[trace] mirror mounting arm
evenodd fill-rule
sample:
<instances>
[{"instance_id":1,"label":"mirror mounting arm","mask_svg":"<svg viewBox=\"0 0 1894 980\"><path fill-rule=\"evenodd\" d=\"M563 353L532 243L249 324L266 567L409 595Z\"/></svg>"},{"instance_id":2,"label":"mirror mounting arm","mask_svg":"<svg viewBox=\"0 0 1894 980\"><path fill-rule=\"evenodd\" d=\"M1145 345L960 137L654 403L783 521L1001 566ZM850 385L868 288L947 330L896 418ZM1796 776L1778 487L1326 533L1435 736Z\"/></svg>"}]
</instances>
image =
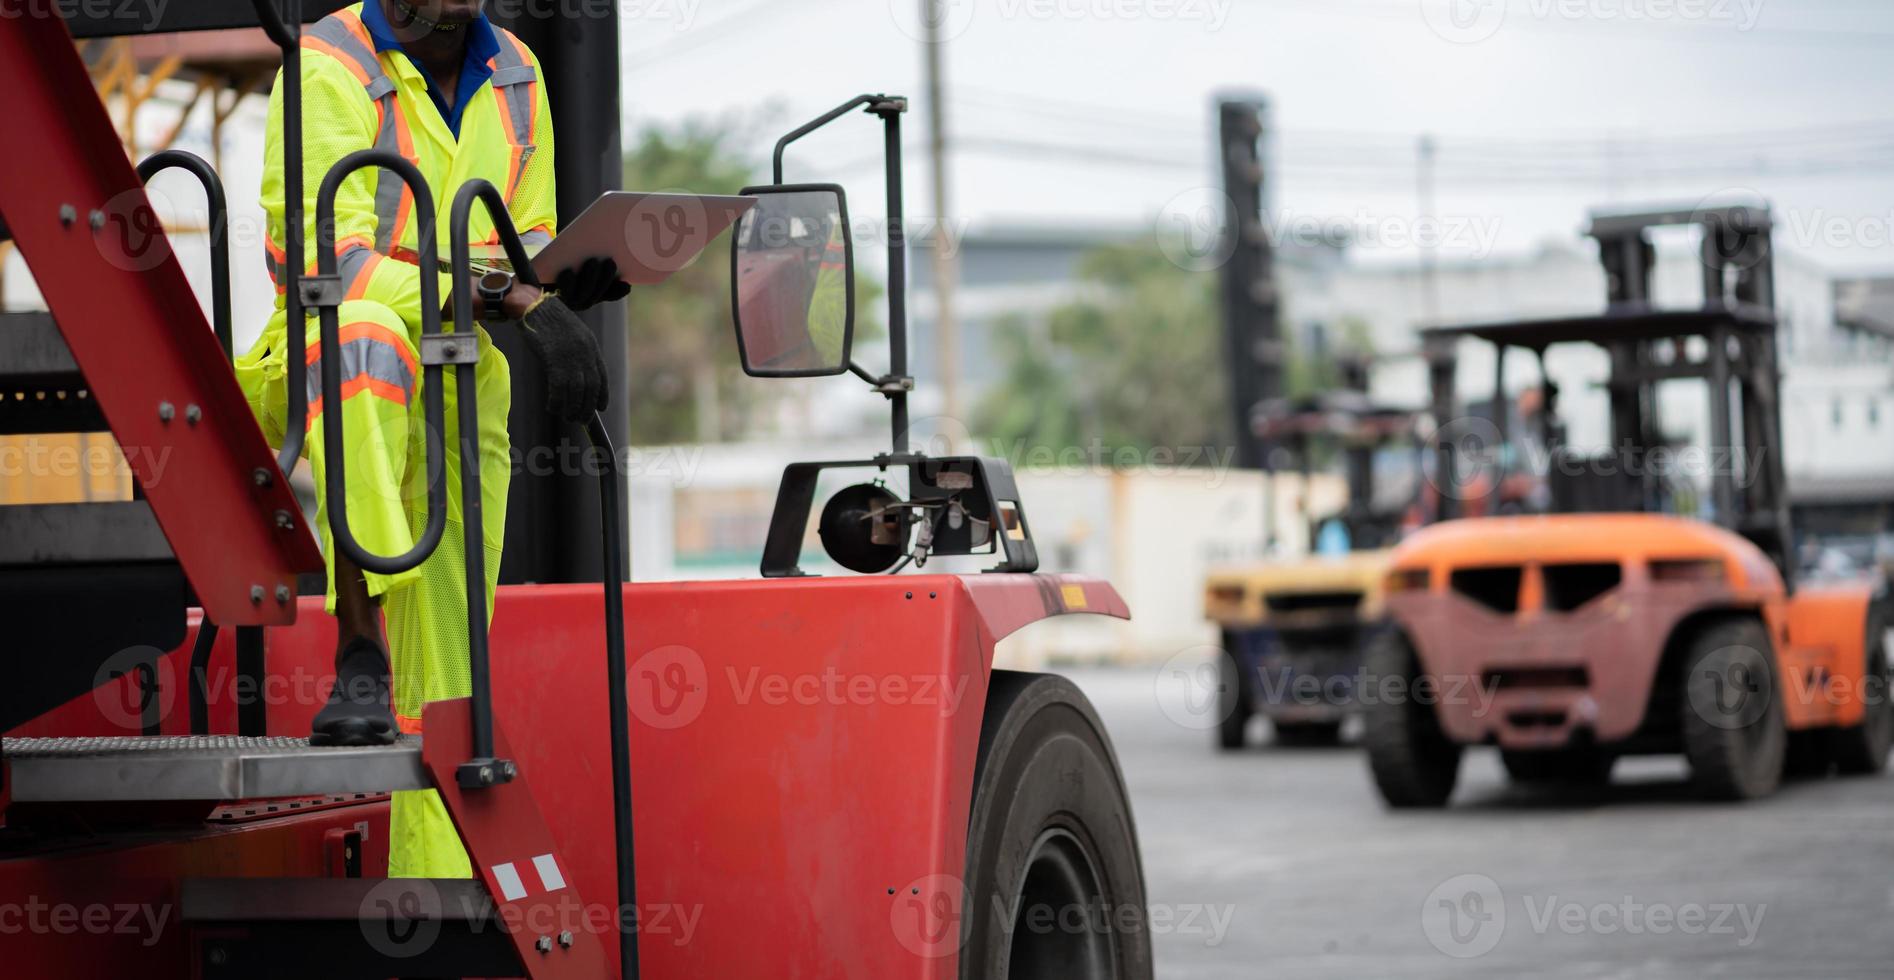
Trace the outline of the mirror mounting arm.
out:
<instances>
[{"instance_id":1,"label":"mirror mounting arm","mask_svg":"<svg viewBox=\"0 0 1894 980\"><path fill-rule=\"evenodd\" d=\"M909 106L906 97L881 94L862 94L842 104L779 138L774 148L772 160L774 183L784 184L783 157L788 145L859 107L882 120L884 132L884 156L887 222L887 268L888 324L890 364L888 374L874 379L851 363L849 367L889 400L891 415L891 450L897 454L905 453L910 445L908 397L914 382L908 375L906 300L906 265L902 183L900 119Z\"/></svg>"},{"instance_id":2,"label":"mirror mounting arm","mask_svg":"<svg viewBox=\"0 0 1894 980\"><path fill-rule=\"evenodd\" d=\"M903 396L912 391L915 385L914 377L903 374L889 374L877 376L870 373L857 362L850 360L848 364L848 370L864 381L876 392L890 398L899 395Z\"/></svg>"}]
</instances>

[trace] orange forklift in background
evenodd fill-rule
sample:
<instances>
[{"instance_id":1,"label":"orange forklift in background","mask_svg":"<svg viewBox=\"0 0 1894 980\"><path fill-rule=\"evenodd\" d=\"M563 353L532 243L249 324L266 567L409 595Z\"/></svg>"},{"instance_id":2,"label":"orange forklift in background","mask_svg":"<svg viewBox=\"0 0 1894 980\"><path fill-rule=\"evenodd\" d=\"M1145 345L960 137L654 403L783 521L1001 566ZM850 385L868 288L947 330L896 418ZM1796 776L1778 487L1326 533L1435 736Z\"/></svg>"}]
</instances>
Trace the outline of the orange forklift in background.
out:
<instances>
[{"instance_id":1,"label":"orange forklift in background","mask_svg":"<svg viewBox=\"0 0 1894 980\"><path fill-rule=\"evenodd\" d=\"M1889 698L1888 583L1880 579L1818 584L1798 583L1783 464L1770 219L1766 206L1593 217L1592 227L1609 283L1609 305L1603 315L1428 330L1438 440L1433 476L1446 513L1470 503L1453 488L1498 488L1527 465L1543 469L1547 513L1452 520L1418 531L1392 555L1387 604L1394 626L1369 655L1365 739L1373 781L1391 807L1439 807L1449 801L1465 746L1495 745L1516 781L1604 782L1620 755L1682 752L1703 795L1726 799L1752 799L1775 791L1786 766L1867 774L1883 768L1894 736L1894 707ZM1591 452L1567 444L1556 416L1556 388L1546 381L1532 433L1509 432L1503 385L1506 354L1523 350L1538 356L1543 379L1546 349L1567 343L1600 347L1609 357L1610 445ZM1662 310L1650 303L1655 228L1682 225L1701 229L1704 302L1699 310ZM1492 420L1453 420L1456 347L1476 339L1497 348ZM1707 444L1680 448L1660 426L1658 387L1675 381L1700 382L1707 391Z\"/></svg>"}]
</instances>

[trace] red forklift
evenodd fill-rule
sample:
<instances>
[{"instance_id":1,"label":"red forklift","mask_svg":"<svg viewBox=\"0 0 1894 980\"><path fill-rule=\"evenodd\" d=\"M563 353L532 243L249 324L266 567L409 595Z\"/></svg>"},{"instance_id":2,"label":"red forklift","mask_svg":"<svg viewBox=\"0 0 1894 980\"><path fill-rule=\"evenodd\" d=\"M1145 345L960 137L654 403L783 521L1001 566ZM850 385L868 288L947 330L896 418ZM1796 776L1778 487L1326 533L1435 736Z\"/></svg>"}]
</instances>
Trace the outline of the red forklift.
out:
<instances>
[{"instance_id":1,"label":"red forklift","mask_svg":"<svg viewBox=\"0 0 1894 980\"><path fill-rule=\"evenodd\" d=\"M322 555L289 481L300 446L268 447L227 365L231 318L223 189L211 166L173 150L132 166L91 86L74 38L259 26L282 51L285 129L301 133L300 33L337 0L210 0L145 8L0 0L0 70L15 139L0 159L0 224L34 273L48 310L0 314L0 433L110 432L136 478L132 500L0 506L0 733L0 955L10 976L323 977L1151 977L1141 860L1124 782L1102 724L1082 694L1062 677L991 669L995 642L1043 617L1129 613L1108 582L1037 572L1036 552L1010 470L1002 459L922 456L908 448L899 96L857 96L777 142L773 184L743 189L759 203L732 233L732 272L829 235L841 245L842 313L820 302L821 277L732 276L746 370L761 376L856 373L890 403L891 450L867 460L792 465L784 474L758 580L629 584L624 568L623 379L605 416L569 431L537 413L534 371L519 371L512 428L516 443L584 447L584 467L514 480L506 557L489 635L477 562L469 562L471 697L427 706L425 732L384 747L311 747L305 736L326 697L336 624L322 611ZM784 149L819 127L863 112L882 125L887 151L889 369L874 373L853 360L852 248L842 188L783 181ZM536 52L557 113L561 215L569 218L617 180L617 26L607 5L580 29L534 8L507 22ZM476 870L467 880L387 879L389 793L438 790ZM212 216L213 313L208 324L141 185L172 166L202 180ZM318 268L286 289L289 318L320 317L322 391L337 400L338 294L331 236L300 242L302 201L290 195L286 269ZM421 327L430 460L439 461L444 372L470 385L469 323ZM452 268L467 267L472 206L487 206L515 270L532 270L496 190L476 181L455 191L449 229ZM423 240L435 239L434 197L399 156L370 150L346 158L323 180L318 227L346 173L379 166L410 181ZM434 465L421 555L358 555L341 508L329 512L334 538L365 567L404 568L440 541L445 483ZM874 474L831 498L810 528L817 477L850 466ZM921 574L929 557L974 554L998 559L986 574ZM815 536L851 576L805 575L800 546ZM303 364L289 358L288 418L303 414ZM334 412L318 432L335 461L346 434ZM595 318L609 362L623 363L624 338ZM286 186L303 186L298 139L288 139ZM483 556L479 520L467 521L465 555ZM518 365L528 356L503 326L494 337ZM335 501L348 476L338 465L324 473ZM478 465L465 467L463 490L478 501ZM460 432L474 432L472 399L460 402ZM422 249L423 285L439 260Z\"/></svg>"}]
</instances>

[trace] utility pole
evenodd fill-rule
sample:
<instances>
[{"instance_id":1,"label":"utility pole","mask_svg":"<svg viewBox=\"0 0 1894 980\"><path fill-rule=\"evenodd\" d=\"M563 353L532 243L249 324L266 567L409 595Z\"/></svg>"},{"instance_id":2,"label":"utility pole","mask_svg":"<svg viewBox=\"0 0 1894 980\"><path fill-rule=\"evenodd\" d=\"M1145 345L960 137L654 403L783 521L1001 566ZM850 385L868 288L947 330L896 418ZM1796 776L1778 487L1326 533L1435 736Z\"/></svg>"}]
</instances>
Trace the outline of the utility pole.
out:
<instances>
[{"instance_id":1,"label":"utility pole","mask_svg":"<svg viewBox=\"0 0 1894 980\"><path fill-rule=\"evenodd\" d=\"M954 423L941 428L941 438L948 440L945 451L956 452L960 447L952 446L953 433L964 425L959 387L960 347L953 300L957 281L955 246L950 237L946 122L942 65L944 41L939 33L947 15L946 0L918 0L923 5L922 20L925 29L924 62L934 225L932 264L935 304L936 358L943 401L941 414Z\"/></svg>"},{"instance_id":2,"label":"utility pole","mask_svg":"<svg viewBox=\"0 0 1894 980\"><path fill-rule=\"evenodd\" d=\"M1283 353L1279 321L1279 298L1273 271L1273 247L1262 222L1265 178L1262 145L1266 145L1267 105L1261 98L1224 99L1218 103L1218 148L1228 209L1221 233L1226 237L1218 254L1228 255L1220 271L1230 400L1239 465L1253 470L1267 467L1266 449L1253 438L1249 414L1260 401L1284 396Z\"/></svg>"},{"instance_id":3,"label":"utility pole","mask_svg":"<svg viewBox=\"0 0 1894 980\"><path fill-rule=\"evenodd\" d=\"M1423 294L1423 309L1426 326L1437 326L1440 322L1440 303L1438 277L1438 229L1435 225L1436 196L1436 164L1437 146L1432 135L1423 134L1418 140L1417 179L1417 201L1420 220L1435 231L1419 244Z\"/></svg>"},{"instance_id":4,"label":"utility pole","mask_svg":"<svg viewBox=\"0 0 1894 980\"><path fill-rule=\"evenodd\" d=\"M1219 253L1227 257L1220 271L1229 402L1239 466L1264 471L1263 527L1265 555L1276 550L1278 493L1270 448L1255 436L1250 415L1259 402L1284 396L1284 353L1279 320L1279 296L1273 271L1273 244L1262 221L1265 209L1265 153L1268 125L1268 104L1260 97L1221 99L1218 104L1218 153L1227 208Z\"/></svg>"}]
</instances>

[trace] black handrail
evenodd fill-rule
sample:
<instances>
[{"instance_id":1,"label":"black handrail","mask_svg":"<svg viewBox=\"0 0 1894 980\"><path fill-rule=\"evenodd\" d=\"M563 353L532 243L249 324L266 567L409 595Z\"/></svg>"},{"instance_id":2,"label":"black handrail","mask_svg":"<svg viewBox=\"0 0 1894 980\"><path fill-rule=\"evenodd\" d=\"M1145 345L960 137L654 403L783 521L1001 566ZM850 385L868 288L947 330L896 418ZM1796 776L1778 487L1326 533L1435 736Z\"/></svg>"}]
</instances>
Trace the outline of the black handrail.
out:
<instances>
[{"instance_id":1,"label":"black handrail","mask_svg":"<svg viewBox=\"0 0 1894 980\"><path fill-rule=\"evenodd\" d=\"M136 171L141 180L148 184L154 175L166 169L181 169L193 175L203 187L207 199L211 276L213 330L228 358L234 358L231 315L227 204L223 184L210 164L197 155L179 149L166 149L153 154L137 164Z\"/></svg>"},{"instance_id":2,"label":"black handrail","mask_svg":"<svg viewBox=\"0 0 1894 980\"><path fill-rule=\"evenodd\" d=\"M487 786L511 777L511 765L493 758L493 726L485 591L483 505L480 486L477 399L473 397L478 347L473 319L470 281L464 272L471 264L469 235L472 207L476 200L483 205L518 278L537 286L529 258L511 222L505 199L491 182L477 178L465 182L456 193L450 215L450 267L456 271L453 281L454 336L466 338L451 356L455 363L461 472L462 518L466 570L473 757L460 768L459 781L465 787ZM428 384L437 384L430 373Z\"/></svg>"},{"instance_id":3,"label":"black handrail","mask_svg":"<svg viewBox=\"0 0 1894 980\"><path fill-rule=\"evenodd\" d=\"M230 289L227 198L222 181L212 166L199 156L179 149L166 149L150 155L135 166L138 177L147 184L158 173L168 169L181 169L197 178L206 195L211 266L212 318L213 331L227 358L234 359ZM189 663L187 688L191 734L208 735L208 670L218 628L206 615L201 620Z\"/></svg>"},{"instance_id":4,"label":"black handrail","mask_svg":"<svg viewBox=\"0 0 1894 980\"><path fill-rule=\"evenodd\" d=\"M600 478L601 533L604 540L603 575L612 771L615 846L620 910L620 950L621 976L627 980L636 980L639 970L637 942L638 928L630 757L629 752L628 688L624 634L623 583L623 553L625 539L618 494L622 484L616 453L601 417L595 414L586 427L591 444L604 455Z\"/></svg>"},{"instance_id":5,"label":"black handrail","mask_svg":"<svg viewBox=\"0 0 1894 980\"><path fill-rule=\"evenodd\" d=\"M348 524L340 368L339 311L341 286L334 246L334 198L344 180L360 169L379 167L393 171L410 188L417 228L422 343L441 332L433 197L424 177L414 165L390 150L366 149L346 155L324 176L317 198L317 276L294 278L289 292L318 307L321 393L327 410L322 413L325 495L331 533L336 548L364 570L389 576L420 565L437 547L445 527L446 507L442 438L444 415L441 363L429 363L423 350L421 388L425 425L427 481L427 519L419 539L405 552L390 557L370 552L358 542ZM291 416L288 429L299 429L299 416ZM287 360L294 365L304 360L292 351Z\"/></svg>"},{"instance_id":6,"label":"black handrail","mask_svg":"<svg viewBox=\"0 0 1894 980\"><path fill-rule=\"evenodd\" d=\"M304 324L303 299L294 286L303 274L303 231L304 227L302 117L300 68L301 0L282 0L283 12L279 14L272 0L251 0L262 30L283 51L281 88L284 182L284 261L282 265L286 331L286 409L284 438L276 461L285 478L293 471L304 445L307 407L304 357L299 356L305 341L299 332Z\"/></svg>"}]
</instances>

